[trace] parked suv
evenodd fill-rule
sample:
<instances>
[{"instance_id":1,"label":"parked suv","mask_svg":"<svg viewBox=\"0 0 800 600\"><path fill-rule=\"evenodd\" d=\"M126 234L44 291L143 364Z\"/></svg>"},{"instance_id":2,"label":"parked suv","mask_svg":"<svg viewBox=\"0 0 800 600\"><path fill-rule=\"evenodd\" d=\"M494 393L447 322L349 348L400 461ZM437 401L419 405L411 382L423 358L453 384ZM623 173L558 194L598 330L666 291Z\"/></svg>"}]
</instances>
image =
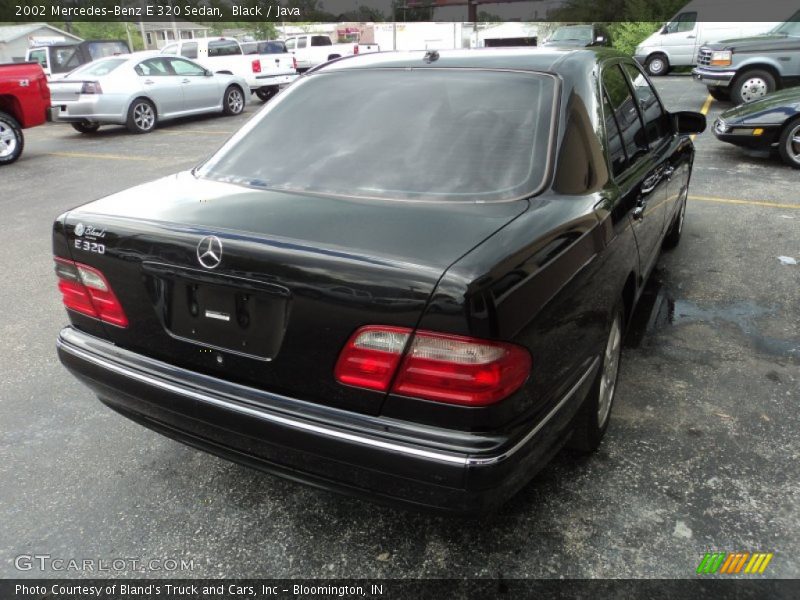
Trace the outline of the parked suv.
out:
<instances>
[{"instance_id":1,"label":"parked suv","mask_svg":"<svg viewBox=\"0 0 800 600\"><path fill-rule=\"evenodd\" d=\"M718 100L731 100L737 104L753 101L777 89L800 84L800 10L790 20L777 26L767 34L754 37L727 40L703 46L698 54L698 67L693 70L695 79L707 86L710 94Z\"/></svg>"}]
</instances>

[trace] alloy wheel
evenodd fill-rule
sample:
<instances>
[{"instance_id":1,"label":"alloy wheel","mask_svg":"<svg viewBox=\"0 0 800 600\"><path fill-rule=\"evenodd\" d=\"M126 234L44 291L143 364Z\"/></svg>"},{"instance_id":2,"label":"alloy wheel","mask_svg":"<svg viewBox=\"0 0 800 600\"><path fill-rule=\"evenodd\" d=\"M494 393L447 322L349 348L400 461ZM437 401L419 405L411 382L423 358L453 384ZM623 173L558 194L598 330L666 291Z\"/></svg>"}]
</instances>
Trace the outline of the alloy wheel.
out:
<instances>
[{"instance_id":1,"label":"alloy wheel","mask_svg":"<svg viewBox=\"0 0 800 600\"><path fill-rule=\"evenodd\" d=\"M140 103L135 106L133 115L135 124L140 130L145 131L152 129L155 123L155 115L151 106L146 103Z\"/></svg>"},{"instance_id":2,"label":"alloy wheel","mask_svg":"<svg viewBox=\"0 0 800 600\"><path fill-rule=\"evenodd\" d=\"M4 158L13 155L16 150L18 142L17 137L11 126L3 121L0 121L0 158Z\"/></svg>"},{"instance_id":3,"label":"alloy wheel","mask_svg":"<svg viewBox=\"0 0 800 600\"><path fill-rule=\"evenodd\" d=\"M619 367L621 351L622 332L620 316L619 313L615 318L611 328L604 356L603 365L603 370L600 381L597 421L600 428L604 426L609 416L610 410L614 395Z\"/></svg>"},{"instance_id":4,"label":"alloy wheel","mask_svg":"<svg viewBox=\"0 0 800 600\"><path fill-rule=\"evenodd\" d=\"M242 111L244 104L244 100L241 92L237 89L232 89L228 94L227 101L230 112L234 114L238 114Z\"/></svg>"},{"instance_id":5,"label":"alloy wheel","mask_svg":"<svg viewBox=\"0 0 800 600\"><path fill-rule=\"evenodd\" d=\"M787 138L786 147L787 155L800 165L800 122L793 127Z\"/></svg>"}]
</instances>

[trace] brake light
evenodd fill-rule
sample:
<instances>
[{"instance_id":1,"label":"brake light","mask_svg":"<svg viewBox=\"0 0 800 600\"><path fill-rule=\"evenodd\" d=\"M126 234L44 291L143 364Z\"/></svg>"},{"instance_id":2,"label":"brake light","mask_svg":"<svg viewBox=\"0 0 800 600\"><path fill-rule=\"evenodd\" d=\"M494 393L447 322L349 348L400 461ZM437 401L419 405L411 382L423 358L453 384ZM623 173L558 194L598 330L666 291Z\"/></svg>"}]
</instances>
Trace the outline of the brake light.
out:
<instances>
[{"instance_id":1,"label":"brake light","mask_svg":"<svg viewBox=\"0 0 800 600\"><path fill-rule=\"evenodd\" d=\"M100 83L95 81L96 82L84 82L81 89L80 94L102 94L103 92Z\"/></svg>"},{"instance_id":2,"label":"brake light","mask_svg":"<svg viewBox=\"0 0 800 600\"><path fill-rule=\"evenodd\" d=\"M293 66L293 67L296 71L297 67L297 61L295 56L292 56Z\"/></svg>"},{"instance_id":3,"label":"brake light","mask_svg":"<svg viewBox=\"0 0 800 600\"><path fill-rule=\"evenodd\" d=\"M260 59L254 59L251 64L253 73L261 73L261 64Z\"/></svg>"},{"instance_id":4,"label":"brake light","mask_svg":"<svg viewBox=\"0 0 800 600\"><path fill-rule=\"evenodd\" d=\"M357 44L354 45L353 53L354 55L358 55L359 53L359 45Z\"/></svg>"},{"instance_id":5,"label":"brake light","mask_svg":"<svg viewBox=\"0 0 800 600\"><path fill-rule=\"evenodd\" d=\"M63 303L66 308L116 326L124 328L129 324L123 309L107 280L99 270L89 266L55 256L55 270L59 279L58 286L62 294Z\"/></svg>"},{"instance_id":6,"label":"brake light","mask_svg":"<svg viewBox=\"0 0 800 600\"><path fill-rule=\"evenodd\" d=\"M529 353L524 348L511 344L418 330L414 335L409 328L368 326L360 329L352 336L341 353L335 369L335 377L340 383L384 392L389 391L401 395L447 403L471 406L484 406L498 402L518 390L530 374L531 360Z\"/></svg>"}]
</instances>

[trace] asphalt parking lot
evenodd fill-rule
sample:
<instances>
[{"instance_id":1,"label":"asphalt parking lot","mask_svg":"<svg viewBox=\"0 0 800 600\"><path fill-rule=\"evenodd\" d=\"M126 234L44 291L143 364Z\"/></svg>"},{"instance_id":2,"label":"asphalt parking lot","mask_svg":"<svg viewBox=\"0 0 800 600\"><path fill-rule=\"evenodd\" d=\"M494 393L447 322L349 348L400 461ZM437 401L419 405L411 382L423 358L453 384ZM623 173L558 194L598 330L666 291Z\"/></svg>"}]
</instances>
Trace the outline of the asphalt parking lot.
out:
<instances>
[{"instance_id":1,"label":"asphalt parking lot","mask_svg":"<svg viewBox=\"0 0 800 600\"><path fill-rule=\"evenodd\" d=\"M140 137L113 126L87 137L54 123L27 131L26 152L18 163L0 171L3 247L0 312L0 575L7 577L141 575L135 572L17 571L14 558L27 553L82 559L180 559L194 561L192 570L150 574L189 577L692 577L705 551L775 552L765 577L797 577L800 572L800 319L800 265L782 264L778 256L800 257L800 174L774 158L745 155L740 149L719 143L709 131L699 137L683 240L676 250L663 254L627 340L611 426L599 453L587 459L563 452L499 513L479 519L447 518L389 508L279 480L188 448L132 423L104 407L58 363L54 336L67 321L53 274L49 232L54 216L80 203L192 166L206 157L261 107L257 99L241 117L182 120ZM699 110L706 102L705 90L683 75L656 81L669 110ZM710 120L725 107L714 101L708 108Z\"/></svg>"}]
</instances>

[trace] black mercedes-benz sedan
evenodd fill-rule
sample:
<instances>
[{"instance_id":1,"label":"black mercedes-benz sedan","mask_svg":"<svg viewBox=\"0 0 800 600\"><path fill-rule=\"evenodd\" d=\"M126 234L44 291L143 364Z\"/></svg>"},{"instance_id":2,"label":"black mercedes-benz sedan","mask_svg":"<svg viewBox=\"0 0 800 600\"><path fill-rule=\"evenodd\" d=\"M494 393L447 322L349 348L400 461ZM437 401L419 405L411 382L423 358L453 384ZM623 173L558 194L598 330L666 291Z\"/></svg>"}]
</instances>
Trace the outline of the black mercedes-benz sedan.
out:
<instances>
[{"instance_id":1,"label":"black mercedes-benz sedan","mask_svg":"<svg viewBox=\"0 0 800 600\"><path fill-rule=\"evenodd\" d=\"M337 60L300 78L198 167L83 205L56 218L53 235L56 275L70 321L56 342L61 361L111 408L148 427L200 449L295 480L379 499L459 512L483 511L497 506L524 485L566 443L586 451L596 449L610 422L625 326L663 245L675 245L681 236L694 151L688 134L703 131L706 119L698 113L669 113L635 61L606 49L488 49L484 51L381 53Z\"/></svg>"},{"instance_id":2,"label":"black mercedes-benz sedan","mask_svg":"<svg viewBox=\"0 0 800 600\"><path fill-rule=\"evenodd\" d=\"M722 113L714 123L713 131L716 137L722 141L754 150L776 151L785 163L800 170L800 86L771 93L755 101L732 108Z\"/></svg>"}]
</instances>

